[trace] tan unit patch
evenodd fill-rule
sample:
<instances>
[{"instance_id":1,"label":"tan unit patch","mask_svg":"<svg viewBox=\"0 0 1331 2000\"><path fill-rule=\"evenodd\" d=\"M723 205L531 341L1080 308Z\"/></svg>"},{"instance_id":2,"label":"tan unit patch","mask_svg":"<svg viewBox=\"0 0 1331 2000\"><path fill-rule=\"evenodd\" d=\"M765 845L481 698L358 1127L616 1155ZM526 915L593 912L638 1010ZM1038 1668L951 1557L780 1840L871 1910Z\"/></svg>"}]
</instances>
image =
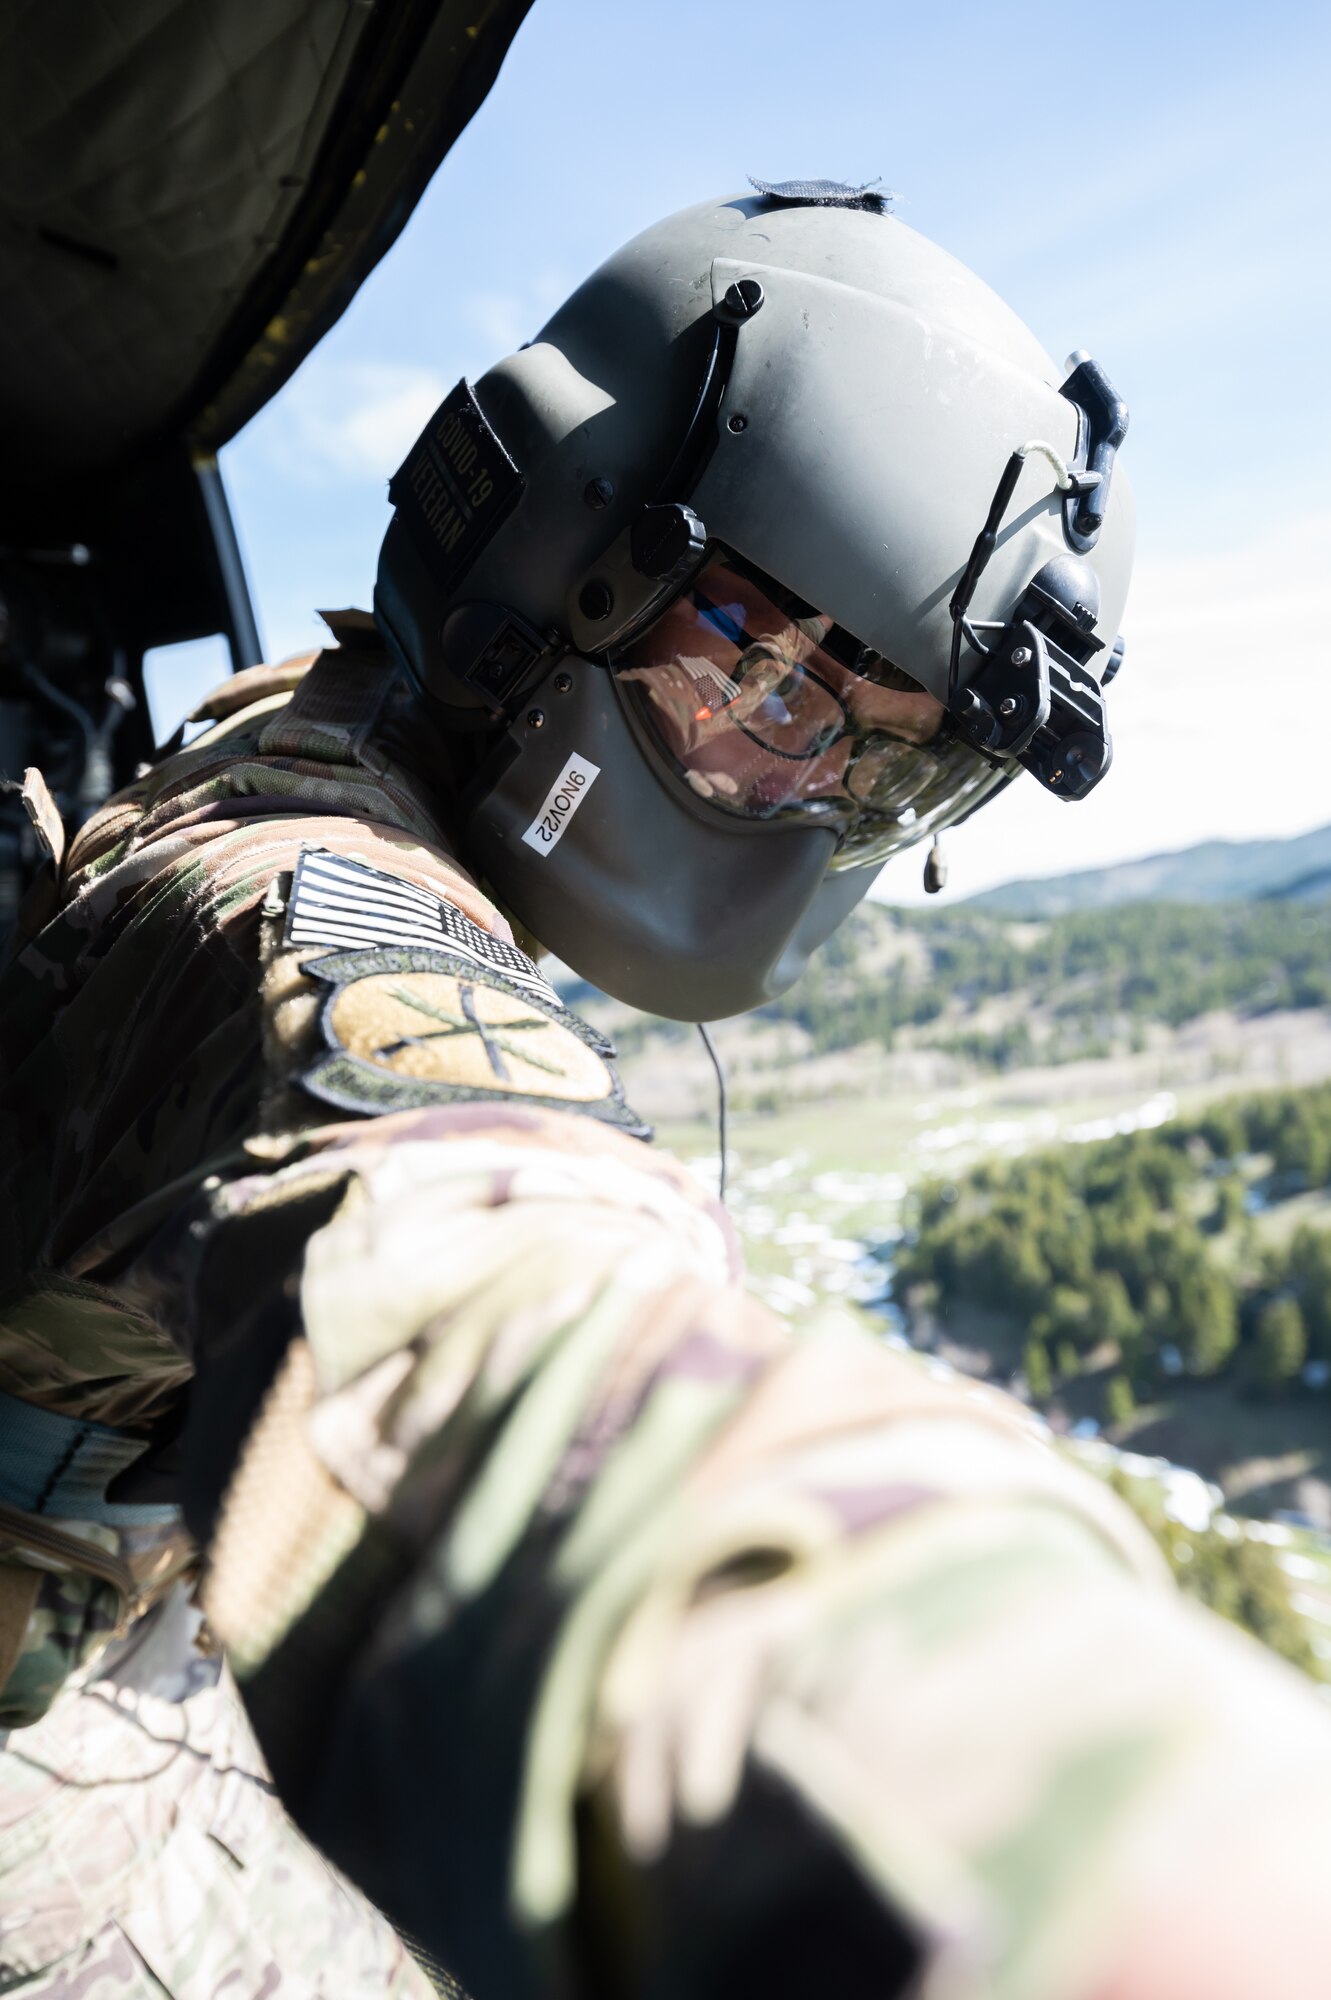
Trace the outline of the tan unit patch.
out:
<instances>
[{"instance_id":1,"label":"tan unit patch","mask_svg":"<svg viewBox=\"0 0 1331 2000\"><path fill-rule=\"evenodd\" d=\"M338 1108L372 1114L464 1100L519 1096L551 1107L582 1110L641 1133L644 1129L625 1103L611 1060L615 1051L604 1037L559 1004L548 1005L528 991L516 991L501 974L449 953L420 947L388 946L327 955L303 965L305 975L330 986L320 1020L329 1051L300 1079L306 1091Z\"/></svg>"}]
</instances>

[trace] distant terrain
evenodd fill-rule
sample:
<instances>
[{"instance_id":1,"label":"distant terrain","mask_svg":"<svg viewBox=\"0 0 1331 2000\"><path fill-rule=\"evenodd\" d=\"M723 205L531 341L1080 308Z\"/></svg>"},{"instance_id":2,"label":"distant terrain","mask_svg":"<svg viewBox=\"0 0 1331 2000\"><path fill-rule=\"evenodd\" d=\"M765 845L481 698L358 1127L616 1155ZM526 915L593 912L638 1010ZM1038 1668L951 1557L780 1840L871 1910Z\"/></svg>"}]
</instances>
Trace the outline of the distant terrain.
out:
<instances>
[{"instance_id":1,"label":"distant terrain","mask_svg":"<svg viewBox=\"0 0 1331 2000\"><path fill-rule=\"evenodd\" d=\"M1086 1093L1072 1073L1089 1069L1089 1095L1135 1088L1312 1081L1331 1072L1331 903L1263 900L1207 905L1142 903L1036 921L1007 918L967 906L905 911L863 905L821 951L796 986L772 1005L718 1027L736 1110L772 1114L796 1100L955 1087L996 1074L1029 1096ZM693 1030L622 1006L584 986L572 986L570 1001L612 1036L633 1073L644 1116L666 1122L701 1114L714 1089Z\"/></svg>"},{"instance_id":2,"label":"distant terrain","mask_svg":"<svg viewBox=\"0 0 1331 2000\"><path fill-rule=\"evenodd\" d=\"M1010 916L1047 917L1150 899L1205 903L1264 896L1309 899L1331 896L1331 825L1293 839L1242 842L1213 841L1101 869L1048 878L1014 881L970 898L964 906Z\"/></svg>"},{"instance_id":3,"label":"distant terrain","mask_svg":"<svg viewBox=\"0 0 1331 2000\"><path fill-rule=\"evenodd\" d=\"M969 902L912 910L862 906L780 1002L714 1028L730 1088L729 1201L759 1293L802 1324L831 1305L860 1313L887 1338L926 1349L931 1364L1010 1383L1131 1499L1187 1588L1323 1679L1331 1675L1331 1089L1331 892L1331 828L1298 841L1209 846L1050 884L1018 885ZM715 1077L694 1029L634 1012L565 977L568 998L617 1040L628 1098L709 1184L718 1172ZM1193 900L1161 901L1153 881Z\"/></svg>"},{"instance_id":4,"label":"distant terrain","mask_svg":"<svg viewBox=\"0 0 1331 2000\"><path fill-rule=\"evenodd\" d=\"M796 987L759 1017L796 1022L808 1032L815 1053L873 1041L888 1047L936 1050L982 1067L1003 1069L1133 1052L1148 1047L1153 1033L1224 1011L1241 1018L1331 1006L1331 904L1258 900L1196 905L1147 901L1035 920L1017 920L971 905L904 911L864 906L825 946Z\"/></svg>"}]
</instances>

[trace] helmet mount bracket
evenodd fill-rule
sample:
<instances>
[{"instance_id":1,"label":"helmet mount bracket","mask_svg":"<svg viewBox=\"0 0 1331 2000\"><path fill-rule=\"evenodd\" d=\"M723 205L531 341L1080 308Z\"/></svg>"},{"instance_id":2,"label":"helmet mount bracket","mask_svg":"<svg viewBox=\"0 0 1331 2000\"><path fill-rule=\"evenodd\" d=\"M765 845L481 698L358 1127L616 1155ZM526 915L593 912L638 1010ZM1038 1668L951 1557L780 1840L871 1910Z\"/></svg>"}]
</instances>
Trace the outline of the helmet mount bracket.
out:
<instances>
[{"instance_id":1,"label":"helmet mount bracket","mask_svg":"<svg viewBox=\"0 0 1331 2000\"><path fill-rule=\"evenodd\" d=\"M1077 364L1060 388L1060 394L1072 403L1078 412L1078 440L1074 464L1087 474L1099 475L1093 484L1074 485L1064 498L1064 533L1071 548L1084 555L1095 546L1104 523L1116 455L1127 434L1129 419L1128 406L1113 388L1101 367L1087 355L1080 353L1075 357Z\"/></svg>"},{"instance_id":2,"label":"helmet mount bracket","mask_svg":"<svg viewBox=\"0 0 1331 2000\"><path fill-rule=\"evenodd\" d=\"M542 634L507 607L472 599L456 606L445 616L440 639L460 678L486 705L491 719L505 718L517 707L526 689L564 643L556 632Z\"/></svg>"},{"instance_id":3,"label":"helmet mount bracket","mask_svg":"<svg viewBox=\"0 0 1331 2000\"><path fill-rule=\"evenodd\" d=\"M1128 409L1098 364L1082 353L1060 391L1078 410L1077 446L1071 466L1060 469L1064 537L1075 556L1052 559L1035 575L1007 622L972 621L967 614L1012 500L1029 447L1016 450L1008 460L949 607L953 627L946 704L962 737L990 757L1021 762L1045 787L1066 800L1084 797L1108 771L1113 756L1102 690L1121 665L1123 641L1118 637L1103 677L1097 678L1085 664L1105 644L1095 631L1100 604L1099 585L1092 569L1078 559L1094 547L1104 523L1116 453L1127 433ZM962 637L981 660L961 686ZM998 633L991 642L981 632Z\"/></svg>"},{"instance_id":4,"label":"helmet mount bracket","mask_svg":"<svg viewBox=\"0 0 1331 2000\"><path fill-rule=\"evenodd\" d=\"M1092 673L1062 644L1031 621L1033 586L958 698L952 716L961 736L986 755L1019 762L1055 795L1065 799L1083 798L1108 771L1112 755L1102 692Z\"/></svg>"}]
</instances>

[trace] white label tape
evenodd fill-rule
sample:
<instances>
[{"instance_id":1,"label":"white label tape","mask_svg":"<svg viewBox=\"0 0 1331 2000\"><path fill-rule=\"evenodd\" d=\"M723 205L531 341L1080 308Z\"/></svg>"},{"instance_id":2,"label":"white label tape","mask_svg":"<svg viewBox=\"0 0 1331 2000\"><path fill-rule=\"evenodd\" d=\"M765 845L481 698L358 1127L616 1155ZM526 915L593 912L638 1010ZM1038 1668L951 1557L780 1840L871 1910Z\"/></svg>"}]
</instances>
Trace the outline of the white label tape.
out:
<instances>
[{"instance_id":1,"label":"white label tape","mask_svg":"<svg viewBox=\"0 0 1331 2000\"><path fill-rule=\"evenodd\" d=\"M567 825L580 806L600 772L600 767L574 752L551 788L533 821L522 836L523 842L542 854L549 853L559 842Z\"/></svg>"}]
</instances>

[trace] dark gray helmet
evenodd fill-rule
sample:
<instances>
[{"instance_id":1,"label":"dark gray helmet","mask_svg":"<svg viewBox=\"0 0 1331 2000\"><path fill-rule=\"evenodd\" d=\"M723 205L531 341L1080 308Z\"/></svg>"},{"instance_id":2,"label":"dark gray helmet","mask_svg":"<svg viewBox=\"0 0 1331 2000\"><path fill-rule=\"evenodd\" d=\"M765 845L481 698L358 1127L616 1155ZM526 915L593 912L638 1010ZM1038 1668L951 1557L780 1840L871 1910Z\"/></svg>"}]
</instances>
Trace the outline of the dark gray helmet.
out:
<instances>
[{"instance_id":1,"label":"dark gray helmet","mask_svg":"<svg viewBox=\"0 0 1331 2000\"><path fill-rule=\"evenodd\" d=\"M1082 797L1109 767L1102 689L1116 669L1132 546L1131 496L1113 465L1127 413L1096 364L1077 355L1066 378L1007 307L972 273L854 191L814 204L804 190L703 204L646 230L579 288L533 343L446 399L389 486L395 513L380 558L375 615L436 718L471 745L463 850L510 913L579 972L624 1001L685 1020L723 1018L782 992L865 892L888 855L968 815L1025 766L1057 797Z\"/></svg>"}]
</instances>

